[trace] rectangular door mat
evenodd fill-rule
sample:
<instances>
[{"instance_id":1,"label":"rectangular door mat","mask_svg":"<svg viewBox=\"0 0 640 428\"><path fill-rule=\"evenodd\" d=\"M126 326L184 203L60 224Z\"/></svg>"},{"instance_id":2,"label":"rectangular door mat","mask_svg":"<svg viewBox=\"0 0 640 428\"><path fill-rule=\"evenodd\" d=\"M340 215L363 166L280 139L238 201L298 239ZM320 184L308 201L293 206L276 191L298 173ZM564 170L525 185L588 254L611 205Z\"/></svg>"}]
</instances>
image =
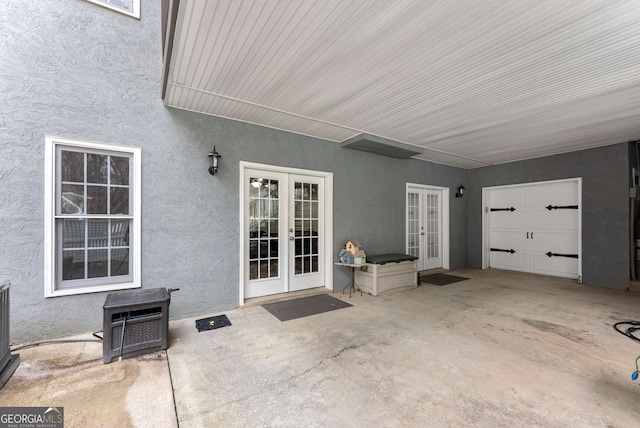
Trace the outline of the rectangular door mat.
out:
<instances>
[{"instance_id":1,"label":"rectangular door mat","mask_svg":"<svg viewBox=\"0 0 640 428\"><path fill-rule=\"evenodd\" d=\"M420 277L420 282L441 286L450 284L470 279L469 278L461 277L447 274L437 273L438 274L433 274Z\"/></svg>"},{"instance_id":2,"label":"rectangular door mat","mask_svg":"<svg viewBox=\"0 0 640 428\"><path fill-rule=\"evenodd\" d=\"M352 305L341 300L335 298L326 294L313 296L263 305L261 306L281 321L286 321L335 310L352 306Z\"/></svg>"},{"instance_id":3,"label":"rectangular door mat","mask_svg":"<svg viewBox=\"0 0 640 428\"><path fill-rule=\"evenodd\" d=\"M216 329L227 326L231 326L231 323L226 315L218 315L220 316L215 316L196 320L196 327L199 332Z\"/></svg>"}]
</instances>

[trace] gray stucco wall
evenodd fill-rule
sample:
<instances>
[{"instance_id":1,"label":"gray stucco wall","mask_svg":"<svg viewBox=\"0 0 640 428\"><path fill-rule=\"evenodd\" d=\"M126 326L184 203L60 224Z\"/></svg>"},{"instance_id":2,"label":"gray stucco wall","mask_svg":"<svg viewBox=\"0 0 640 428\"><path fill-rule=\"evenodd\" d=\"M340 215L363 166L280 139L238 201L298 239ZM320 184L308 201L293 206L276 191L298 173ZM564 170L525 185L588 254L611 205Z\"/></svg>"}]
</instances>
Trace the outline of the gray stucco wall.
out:
<instances>
[{"instance_id":1,"label":"gray stucco wall","mask_svg":"<svg viewBox=\"0 0 640 428\"><path fill-rule=\"evenodd\" d=\"M628 174L629 164L627 143L623 143L594 149L470 170L468 174L468 266L473 267L482 267L482 231L481 227L482 193L483 187L582 177L582 220L583 282L587 284L619 289L626 289L629 278L629 225Z\"/></svg>"},{"instance_id":2,"label":"gray stucco wall","mask_svg":"<svg viewBox=\"0 0 640 428\"><path fill-rule=\"evenodd\" d=\"M44 136L48 136L142 147L142 287L181 287L171 300L171 318L204 315L233 308L238 305L239 221L239 160L334 172L334 255L348 238L358 238L368 253L404 252L405 183L409 182L451 187L451 267L455 269L467 265L467 199L454 199L455 188L466 179L467 171L413 160L398 160L338 148L337 144L248 124L166 108L160 99L161 77L160 1L142 1L142 20L137 20L81 0L46 1L10 0L0 4L0 275L12 280L12 342L58 337L100 329L105 293L44 299L43 265ZM214 178L207 173L207 154L215 143L223 157L220 170ZM334 283L336 290L348 282L345 270L335 268Z\"/></svg>"}]
</instances>

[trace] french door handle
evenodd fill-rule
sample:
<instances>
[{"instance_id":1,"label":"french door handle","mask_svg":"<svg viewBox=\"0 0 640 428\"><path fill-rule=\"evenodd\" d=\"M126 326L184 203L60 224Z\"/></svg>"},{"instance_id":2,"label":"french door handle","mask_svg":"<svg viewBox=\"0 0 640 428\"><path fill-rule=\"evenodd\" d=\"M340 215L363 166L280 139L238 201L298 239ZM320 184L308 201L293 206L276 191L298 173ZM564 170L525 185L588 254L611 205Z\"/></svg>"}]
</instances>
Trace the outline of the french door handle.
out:
<instances>
[{"instance_id":1,"label":"french door handle","mask_svg":"<svg viewBox=\"0 0 640 428\"><path fill-rule=\"evenodd\" d=\"M529 232L527 232L526 239L529 239Z\"/></svg>"},{"instance_id":2,"label":"french door handle","mask_svg":"<svg viewBox=\"0 0 640 428\"><path fill-rule=\"evenodd\" d=\"M293 237L289 237L289 240L292 241L296 238Z\"/></svg>"},{"instance_id":3,"label":"french door handle","mask_svg":"<svg viewBox=\"0 0 640 428\"><path fill-rule=\"evenodd\" d=\"M423 232L421 232L421 235L423 236L426 234Z\"/></svg>"}]
</instances>

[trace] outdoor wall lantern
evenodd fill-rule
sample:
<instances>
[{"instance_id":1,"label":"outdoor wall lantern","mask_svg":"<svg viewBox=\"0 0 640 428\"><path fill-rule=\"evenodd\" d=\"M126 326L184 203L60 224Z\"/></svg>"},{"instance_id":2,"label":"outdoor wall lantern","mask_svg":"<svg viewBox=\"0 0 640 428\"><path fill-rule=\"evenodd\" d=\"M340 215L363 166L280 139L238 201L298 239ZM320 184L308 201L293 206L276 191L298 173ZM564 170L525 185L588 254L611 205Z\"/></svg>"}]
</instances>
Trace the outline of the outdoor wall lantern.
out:
<instances>
[{"instance_id":1,"label":"outdoor wall lantern","mask_svg":"<svg viewBox=\"0 0 640 428\"><path fill-rule=\"evenodd\" d=\"M218 169L219 163L219 158L221 158L221 155L216 151L215 144L213 150L213 151L208 154L209 159L210 163L210 166L208 170L211 175L215 175Z\"/></svg>"},{"instance_id":2,"label":"outdoor wall lantern","mask_svg":"<svg viewBox=\"0 0 640 428\"><path fill-rule=\"evenodd\" d=\"M457 193L455 195L456 198L461 198L463 196L466 189L465 188L463 185L460 185L457 190Z\"/></svg>"}]
</instances>

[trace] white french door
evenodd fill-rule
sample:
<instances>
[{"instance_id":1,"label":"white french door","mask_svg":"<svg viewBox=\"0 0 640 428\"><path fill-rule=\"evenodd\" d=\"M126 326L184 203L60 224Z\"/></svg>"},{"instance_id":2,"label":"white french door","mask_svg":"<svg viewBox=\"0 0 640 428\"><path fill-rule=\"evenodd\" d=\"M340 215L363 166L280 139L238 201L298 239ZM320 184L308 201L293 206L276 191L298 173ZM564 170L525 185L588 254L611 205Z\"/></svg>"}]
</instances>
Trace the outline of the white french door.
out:
<instances>
[{"instance_id":1,"label":"white french door","mask_svg":"<svg viewBox=\"0 0 640 428\"><path fill-rule=\"evenodd\" d=\"M243 298L249 298L319 287L326 285L325 248L325 177L290 173L265 169L246 168L243 173L242 198L244 206L243 233L244 240L243 255Z\"/></svg>"},{"instance_id":2,"label":"white french door","mask_svg":"<svg viewBox=\"0 0 640 428\"><path fill-rule=\"evenodd\" d=\"M435 188L407 186L406 250L408 254L418 257L417 265L419 270L424 270L444 267L444 256L448 253L443 246L445 229L444 224L443 190Z\"/></svg>"}]
</instances>

